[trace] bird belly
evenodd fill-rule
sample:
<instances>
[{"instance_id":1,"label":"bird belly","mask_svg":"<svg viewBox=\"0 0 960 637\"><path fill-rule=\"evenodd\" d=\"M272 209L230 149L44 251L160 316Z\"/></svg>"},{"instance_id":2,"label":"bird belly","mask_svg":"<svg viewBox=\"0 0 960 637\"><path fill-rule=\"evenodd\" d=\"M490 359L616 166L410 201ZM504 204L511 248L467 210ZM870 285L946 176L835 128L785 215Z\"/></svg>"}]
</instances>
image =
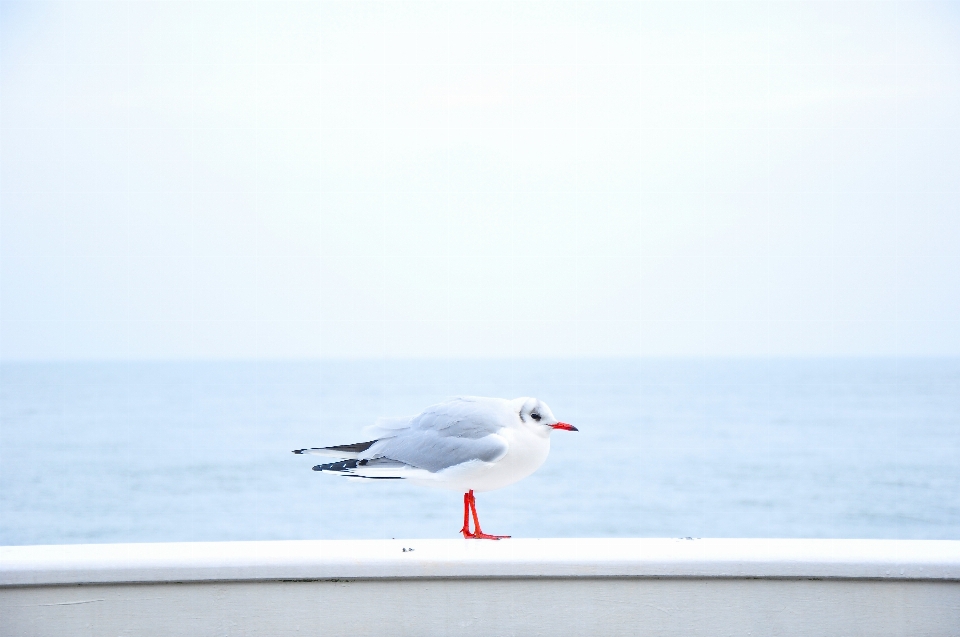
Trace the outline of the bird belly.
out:
<instances>
[{"instance_id":1,"label":"bird belly","mask_svg":"<svg viewBox=\"0 0 960 637\"><path fill-rule=\"evenodd\" d=\"M433 479L421 479L413 478L413 482L423 485L462 491L473 490L478 492L495 490L512 484L532 474L543 464L547 457L550 447L550 439L525 432L501 432L501 435L507 434L509 444L507 453L496 462L471 461L445 469L433 475Z\"/></svg>"}]
</instances>

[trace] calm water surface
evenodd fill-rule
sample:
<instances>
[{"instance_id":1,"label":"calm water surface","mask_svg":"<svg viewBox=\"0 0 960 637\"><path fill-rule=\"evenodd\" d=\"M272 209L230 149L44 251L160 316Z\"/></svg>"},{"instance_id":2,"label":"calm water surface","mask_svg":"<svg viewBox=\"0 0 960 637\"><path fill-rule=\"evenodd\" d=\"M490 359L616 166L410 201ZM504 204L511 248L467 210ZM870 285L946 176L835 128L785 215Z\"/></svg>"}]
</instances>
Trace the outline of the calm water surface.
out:
<instances>
[{"instance_id":1,"label":"calm water surface","mask_svg":"<svg viewBox=\"0 0 960 637\"><path fill-rule=\"evenodd\" d=\"M455 537L461 522L461 495L392 481L357 483L309 470L316 458L290 454L294 448L352 442L362 439L361 429L381 416L411 414L453 395L536 396L548 402L557 417L580 427L580 433L555 432L550 459L535 475L506 489L477 496L484 530L524 537L569 536L960 538L960 359L931 360L725 360L281 362L259 363L97 363L3 364L0 371L0 544L319 538Z\"/></svg>"}]
</instances>

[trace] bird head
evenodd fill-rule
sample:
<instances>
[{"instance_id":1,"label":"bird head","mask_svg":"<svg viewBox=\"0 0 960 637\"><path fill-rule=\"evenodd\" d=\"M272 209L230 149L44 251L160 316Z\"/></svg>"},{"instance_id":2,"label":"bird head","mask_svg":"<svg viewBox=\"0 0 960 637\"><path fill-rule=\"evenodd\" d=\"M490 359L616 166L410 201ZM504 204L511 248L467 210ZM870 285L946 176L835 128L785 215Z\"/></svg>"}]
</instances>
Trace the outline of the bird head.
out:
<instances>
[{"instance_id":1,"label":"bird head","mask_svg":"<svg viewBox=\"0 0 960 637\"><path fill-rule=\"evenodd\" d=\"M561 422L555 417L549 407L543 402L535 398L522 399L522 404L519 410L519 417L523 422L535 425L543 425L547 434L552 430L579 431L576 427L567 423Z\"/></svg>"}]
</instances>

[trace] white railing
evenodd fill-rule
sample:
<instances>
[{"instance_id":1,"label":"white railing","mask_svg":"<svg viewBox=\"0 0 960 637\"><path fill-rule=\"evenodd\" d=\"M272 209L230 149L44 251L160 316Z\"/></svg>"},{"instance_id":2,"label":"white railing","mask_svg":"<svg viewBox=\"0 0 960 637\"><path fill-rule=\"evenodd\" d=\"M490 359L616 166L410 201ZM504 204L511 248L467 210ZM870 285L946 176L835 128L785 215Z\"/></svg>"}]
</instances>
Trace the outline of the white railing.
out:
<instances>
[{"instance_id":1,"label":"white railing","mask_svg":"<svg viewBox=\"0 0 960 637\"><path fill-rule=\"evenodd\" d=\"M224 634L371 635L643 635L960 635L960 541L721 539L516 539L500 541L432 540L243 542L0 547L0 635L220 635Z\"/></svg>"}]
</instances>

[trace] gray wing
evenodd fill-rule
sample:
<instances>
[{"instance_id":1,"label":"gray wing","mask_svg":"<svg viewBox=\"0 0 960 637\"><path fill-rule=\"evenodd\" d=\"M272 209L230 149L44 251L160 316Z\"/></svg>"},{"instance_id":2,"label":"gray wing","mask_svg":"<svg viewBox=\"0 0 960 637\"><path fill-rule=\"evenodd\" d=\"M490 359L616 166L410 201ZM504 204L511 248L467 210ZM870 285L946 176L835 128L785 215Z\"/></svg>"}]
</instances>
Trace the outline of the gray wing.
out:
<instances>
[{"instance_id":1,"label":"gray wing","mask_svg":"<svg viewBox=\"0 0 960 637\"><path fill-rule=\"evenodd\" d=\"M431 407L412 420L409 428L398 432L397 436L379 440L359 456L363 458L388 458L430 471L435 472L473 460L495 462L507 453L507 441L496 433L500 429L493 406L481 401L470 399L457 399Z\"/></svg>"},{"instance_id":2,"label":"gray wing","mask_svg":"<svg viewBox=\"0 0 960 637\"><path fill-rule=\"evenodd\" d=\"M365 458L386 458L430 471L435 472L473 460L480 460L486 462L495 462L504 456L507 451L506 439L494 434L475 439L444 436L436 432L426 431L424 432L413 432L397 437L380 440L361 456Z\"/></svg>"},{"instance_id":3,"label":"gray wing","mask_svg":"<svg viewBox=\"0 0 960 637\"><path fill-rule=\"evenodd\" d=\"M502 401L480 398L464 397L455 399L429 407L422 413L412 419L409 429L424 431L435 431L445 436L463 438L478 439L496 433L500 430L503 413Z\"/></svg>"}]
</instances>

